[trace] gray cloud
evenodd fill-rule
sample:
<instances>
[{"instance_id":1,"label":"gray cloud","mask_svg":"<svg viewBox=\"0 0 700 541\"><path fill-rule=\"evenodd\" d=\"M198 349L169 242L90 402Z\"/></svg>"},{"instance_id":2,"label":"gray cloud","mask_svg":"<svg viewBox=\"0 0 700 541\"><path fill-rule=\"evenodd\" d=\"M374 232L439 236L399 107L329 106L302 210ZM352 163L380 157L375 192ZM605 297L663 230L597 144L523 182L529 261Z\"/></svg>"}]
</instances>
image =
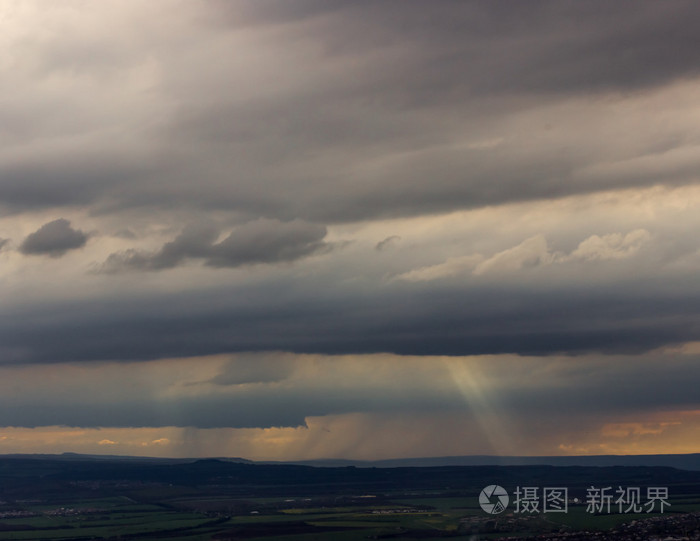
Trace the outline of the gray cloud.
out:
<instances>
[{"instance_id":1,"label":"gray cloud","mask_svg":"<svg viewBox=\"0 0 700 541\"><path fill-rule=\"evenodd\" d=\"M36 231L28 235L21 244L19 249L23 253L29 255L47 255L54 258L62 257L69 250L81 248L87 243L88 235L81 230L73 229L68 220L61 218L45 224Z\"/></svg>"},{"instance_id":2,"label":"gray cloud","mask_svg":"<svg viewBox=\"0 0 700 541\"><path fill-rule=\"evenodd\" d=\"M375 249L379 251L386 249L401 239L401 237L397 235L393 235L384 239L376 244Z\"/></svg>"},{"instance_id":3,"label":"gray cloud","mask_svg":"<svg viewBox=\"0 0 700 541\"><path fill-rule=\"evenodd\" d=\"M317 86L298 86L292 77L288 94L258 97L258 107L243 109L234 103L218 102L193 108L185 95L178 133L219 144L236 140L241 153L247 148L264 148L281 163L304 168L294 180L294 194L283 189L284 199L259 187L281 185L258 168L254 192L242 175L236 197L217 191L199 196L201 204L215 208L251 208L261 212L328 222L418 214L640 185L693 182L698 160L666 159L658 154L658 144L697 155L685 137L653 135L653 148L636 148L634 156L597 146L595 136L581 147L581 122L564 111L534 115L526 132L504 119L589 94L647 89L698 73L694 48L687 46L695 30L682 20L697 8L686 3L648 4L630 14L630 4L610 5L565 3L554 8L543 2L528 10L507 10L497 5L445 2L431 9L430 23L426 24L423 5L408 2L398 11L391 2L341 8L337 5L320 15L317 6L296 10L274 5L259 9L257 21L285 22L289 33L303 32L316 36L324 48L307 51L319 66L348 62L347 76L305 66L301 68ZM641 156L656 164L651 175L610 171L602 176L587 169L594 163L602 167ZM472 138L509 136L500 147L451 143L471 132ZM338 158L304 164L296 160L306 152L332 151L345 150ZM476 127L458 135L451 118ZM366 38L360 44L354 37L360 33ZM236 162L246 171L246 159Z\"/></svg>"},{"instance_id":4,"label":"gray cloud","mask_svg":"<svg viewBox=\"0 0 700 541\"><path fill-rule=\"evenodd\" d=\"M135 360L268 350L328 354L389 352L410 355L465 355L514 352L527 355L594 352L621 353L642 352L668 344L696 340L699 333L700 297L694 275L676 275L672 282L665 277L626 277L612 282L553 286L559 279L554 267L543 267L540 282L516 275L510 283L481 281L478 287L466 288L460 283L395 283L370 287L359 282L341 284L319 276L278 278L234 286L169 293L145 292L72 302L47 302L39 307L7 305L0 315L0 359L8 363L108 360Z\"/></svg>"},{"instance_id":5,"label":"gray cloud","mask_svg":"<svg viewBox=\"0 0 700 541\"><path fill-rule=\"evenodd\" d=\"M133 240L137 238L137 236L134 232L127 228L125 228L115 232L113 235L116 237L126 239Z\"/></svg>"},{"instance_id":6,"label":"gray cloud","mask_svg":"<svg viewBox=\"0 0 700 541\"><path fill-rule=\"evenodd\" d=\"M156 253L147 253L134 250L111 254L100 268L101 272L111 273L127 270L158 270L176 267L188 259L202 259L207 266L230 268L253 264L287 262L296 260L331 248L323 239L326 235L326 227L296 220L286 223L275 220L261 219L236 227L235 231L219 242L215 242L220 234L219 227L210 222L193 224L186 227L176 239L166 244Z\"/></svg>"},{"instance_id":7,"label":"gray cloud","mask_svg":"<svg viewBox=\"0 0 700 541\"><path fill-rule=\"evenodd\" d=\"M1 252L10 241L10 239L4 238L0 238L0 250Z\"/></svg>"},{"instance_id":8,"label":"gray cloud","mask_svg":"<svg viewBox=\"0 0 700 541\"><path fill-rule=\"evenodd\" d=\"M167 14L184 29L173 36L147 16L135 30L128 6L113 12L113 26L96 35L84 29L38 41L24 55L35 71L23 73L1 117L13 121L7 147L13 149L33 133L32 152L12 152L0 158L0 203L8 211L81 205L98 214L136 208L234 210L287 221L297 218L324 224L378 217L415 215L618 188L695 182L698 160L696 127L654 122L654 109L647 109L648 133L629 127L639 141L629 147L625 133L604 134L610 125L629 125L625 112L610 105L610 114L582 121L576 109L629 91L632 98L699 76L700 55L694 42L698 5L676 0L662 3L534 2L526 9L494 3L447 2L431 5L428 19L422 2L379 2L299 4L245 2L194 4L180 14ZM244 57L225 66L209 61L242 49L257 51L249 64ZM63 96L41 75L59 71L71 93ZM39 112L28 96L44 92L48 101ZM117 75L130 84L112 85ZM130 30L128 44L119 24ZM249 37L240 28L256 29ZM500 146L483 143L502 139ZM87 36L91 50L83 52ZM108 101L113 114L104 113Z\"/></svg>"},{"instance_id":9,"label":"gray cloud","mask_svg":"<svg viewBox=\"0 0 700 541\"><path fill-rule=\"evenodd\" d=\"M216 267L232 267L254 263L270 263L292 261L312 254L330 247L321 240L326 236L326 228L322 226L308 223L298 220L287 223L261 219L242 226L214 246L205 264Z\"/></svg>"},{"instance_id":10,"label":"gray cloud","mask_svg":"<svg viewBox=\"0 0 700 541\"><path fill-rule=\"evenodd\" d=\"M430 17L426 19L424 3L416 0L408 0L398 9L395 1L345 3L338 1L322 6L309 2L291 9L282 2L261 6L249 5L248 19L264 23L296 25L302 22L320 30L329 55L341 55L388 47L395 43L410 39L416 42L428 69L413 86L435 96L449 96L457 81L465 91L510 92L523 90L584 92L604 88L636 88L662 83L674 78L698 74L697 53L690 45L694 37L694 28L690 20L698 14L698 7L682 0L673 1L663 5L648 2L641 5L628 1L611 4L600 1L584 4L566 0L554 6L545 1L532 2L528 7L498 4L450 1L431 6ZM401 75L402 64L385 77ZM363 31L364 40L353 39L359 29Z\"/></svg>"},{"instance_id":11,"label":"gray cloud","mask_svg":"<svg viewBox=\"0 0 700 541\"><path fill-rule=\"evenodd\" d=\"M214 378L210 380L210 383L223 386L279 382L285 380L294 372L295 357L278 352L274 353L238 355Z\"/></svg>"},{"instance_id":12,"label":"gray cloud","mask_svg":"<svg viewBox=\"0 0 700 541\"><path fill-rule=\"evenodd\" d=\"M118 192L139 193L144 182L154 171L149 159L130 148L120 148L96 138L92 140L74 142L58 153L50 143L44 147L35 141L27 154L0 158L0 208L13 213L39 209L96 205L100 202L105 205L121 197ZM33 118L28 116L23 119L28 125L26 130L42 130L38 127L31 126ZM78 115L83 115L78 104L74 104L74 112ZM65 128L69 135L75 128L69 124ZM166 165L162 163L159 167L161 174L165 172ZM24 141L25 133L12 143ZM90 132L94 127L87 124L83 128ZM52 139L56 134L46 134L47 138ZM141 195L142 205L148 199Z\"/></svg>"},{"instance_id":13,"label":"gray cloud","mask_svg":"<svg viewBox=\"0 0 700 541\"><path fill-rule=\"evenodd\" d=\"M14 33L0 33L0 46L13 66L13 85L0 87L0 234L19 244L28 225L67 215L103 233L98 242L86 243L88 235L63 219L47 223L20 243L20 252L56 257L86 245L83 253L53 263L51 277L37 258L22 257L0 239L0 370L55 373L82 362L76 374L95 370L95 386L34 378L9 398L0 392L0 425L169 426L300 426L307 416L358 412L450 411L476 406L454 387L431 388L433 372L409 389L387 375L382 389L374 385L375 365L361 364L365 354L462 356L513 353L521 356L493 374L503 410L532 414L538 423L576 415L572 401L600 420L604 413L697 407L696 359L682 362L649 352L700 337L700 254L697 241L700 156L700 49L696 45L700 4L689 2L534 1L530 3L302 0L183 3L174 11L161 2L104 2L76 13L28 1L14 27L46 29L29 41ZM294 353L336 356L363 382L351 384L316 367L303 374ZM216 355L220 373L208 367L187 381L174 377L206 355ZM118 374L151 369L160 359L166 368L146 385ZM84 273L91 261L101 261L100 272Z\"/></svg>"},{"instance_id":14,"label":"gray cloud","mask_svg":"<svg viewBox=\"0 0 700 541\"><path fill-rule=\"evenodd\" d=\"M0 425L27 426L139 427L188 426L204 428L237 427L303 426L307 417L364 412L381 413L394 412L430 414L464 413L482 415L486 412L506 416L532 430L545 418L560 430L575 417L595 417L601 413L613 411L619 416L659 410L691 411L700 405L695 385L700 372L697 356L660 353L626 357L544 358L493 357L489 359L453 359L446 363L440 359L393 358L384 356L356 360L363 367L375 366L372 379L359 375L354 364L331 358L305 359L278 353L255 355L255 365L235 360L221 374L225 380L185 384L183 388L158 380L142 383L137 376L141 367L130 365L134 381L116 374L113 364L105 367L114 377L106 381L99 370L81 374L81 385L74 385L67 376L56 378L72 391L70 395L30 385L20 393L10 388L0 394ZM464 373L474 377L476 388L462 388ZM14 368L13 375L24 380L32 376ZM125 388L120 393L114 388L115 380ZM272 378L280 367L286 372ZM575 404L575 408L561 408L567 404ZM304 376L314 374L312 382Z\"/></svg>"}]
</instances>

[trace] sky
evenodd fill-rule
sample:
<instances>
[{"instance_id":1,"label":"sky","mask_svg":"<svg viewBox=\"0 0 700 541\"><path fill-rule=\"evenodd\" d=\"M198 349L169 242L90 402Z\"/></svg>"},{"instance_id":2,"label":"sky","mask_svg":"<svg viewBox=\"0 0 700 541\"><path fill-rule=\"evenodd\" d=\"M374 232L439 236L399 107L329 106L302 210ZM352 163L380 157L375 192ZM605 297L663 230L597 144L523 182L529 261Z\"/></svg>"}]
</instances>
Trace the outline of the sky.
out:
<instances>
[{"instance_id":1,"label":"sky","mask_svg":"<svg viewBox=\"0 0 700 541\"><path fill-rule=\"evenodd\" d=\"M369 459L482 454L509 455L700 453L700 51L697 34L700 4L689 1L484 1L194 0L6 1L0 4L0 353L0 454L70 452L181 457L226 456L263 460L330 458Z\"/></svg>"}]
</instances>

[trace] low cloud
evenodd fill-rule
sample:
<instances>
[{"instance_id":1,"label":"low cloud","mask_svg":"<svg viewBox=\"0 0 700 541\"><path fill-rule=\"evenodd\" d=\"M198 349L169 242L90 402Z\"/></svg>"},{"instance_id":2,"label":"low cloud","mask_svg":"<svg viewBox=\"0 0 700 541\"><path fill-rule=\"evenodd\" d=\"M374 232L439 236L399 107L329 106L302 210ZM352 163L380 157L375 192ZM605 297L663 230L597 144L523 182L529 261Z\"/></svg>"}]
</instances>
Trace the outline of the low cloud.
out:
<instances>
[{"instance_id":1,"label":"low cloud","mask_svg":"<svg viewBox=\"0 0 700 541\"><path fill-rule=\"evenodd\" d=\"M98 445L115 445L118 443L114 441L107 439L103 439L98 442Z\"/></svg>"},{"instance_id":2,"label":"low cloud","mask_svg":"<svg viewBox=\"0 0 700 541\"><path fill-rule=\"evenodd\" d=\"M119 230L115 233L114 234L115 237L120 238L131 240L133 240L137 238L137 236L134 232L127 228Z\"/></svg>"},{"instance_id":3,"label":"low cloud","mask_svg":"<svg viewBox=\"0 0 700 541\"><path fill-rule=\"evenodd\" d=\"M142 445L146 446L153 445L159 446L164 445L169 445L171 441L167 438L158 438L160 439L153 440L149 443L145 443Z\"/></svg>"},{"instance_id":4,"label":"low cloud","mask_svg":"<svg viewBox=\"0 0 700 541\"><path fill-rule=\"evenodd\" d=\"M218 375L209 382L214 384L223 386L279 382L285 380L295 371L295 357L281 353L271 354L251 354L239 355L229 362Z\"/></svg>"},{"instance_id":5,"label":"low cloud","mask_svg":"<svg viewBox=\"0 0 700 541\"><path fill-rule=\"evenodd\" d=\"M87 243L88 236L85 232L72 228L69 220L61 218L45 224L36 231L28 235L19 247L20 252L29 255L47 255L50 257L57 258L61 257L70 250L81 248Z\"/></svg>"},{"instance_id":6,"label":"low cloud","mask_svg":"<svg viewBox=\"0 0 700 541\"><path fill-rule=\"evenodd\" d=\"M328 232L324 226L308 223L300 220L284 223L277 220L260 219L240 227L218 244L214 245L206 260L207 265L217 267L235 267L247 264L293 261L305 257L329 247L327 243L321 242Z\"/></svg>"},{"instance_id":7,"label":"low cloud","mask_svg":"<svg viewBox=\"0 0 700 541\"><path fill-rule=\"evenodd\" d=\"M650 241L651 237L649 232L643 229L639 229L624 235L617 233L602 236L594 235L581 242L575 250L571 253L569 258L575 260L583 260L587 261L596 260L623 259L633 256L642 246Z\"/></svg>"},{"instance_id":8,"label":"low cloud","mask_svg":"<svg viewBox=\"0 0 700 541\"><path fill-rule=\"evenodd\" d=\"M552 251L544 235L540 234L530 237L514 247L498 252L488 258L479 253L448 258L445 262L412 270L399 275L399 279L413 282L434 280L470 274L477 275L514 272L525 268L549 265L558 263L620 260L632 257L651 241L652 235L644 229L637 229L626 234L614 233L601 236L593 235L580 242L576 248L568 254L560 251Z\"/></svg>"},{"instance_id":9,"label":"low cloud","mask_svg":"<svg viewBox=\"0 0 700 541\"><path fill-rule=\"evenodd\" d=\"M520 244L514 247L498 253L480 264L474 269L473 274L478 275L494 272L505 272L518 270L527 267L531 267L548 264L554 261L555 257L548 249L547 241L543 235L536 235L524 241Z\"/></svg>"},{"instance_id":10,"label":"low cloud","mask_svg":"<svg viewBox=\"0 0 700 541\"><path fill-rule=\"evenodd\" d=\"M397 235L393 235L384 239L376 244L375 249L378 251L382 251L390 247L401 239L401 237Z\"/></svg>"},{"instance_id":11,"label":"low cloud","mask_svg":"<svg viewBox=\"0 0 700 541\"><path fill-rule=\"evenodd\" d=\"M428 281L471 273L485 258L480 254L473 254L469 255L449 258L444 263L423 267L404 273L399 276L400 279L413 282Z\"/></svg>"},{"instance_id":12,"label":"low cloud","mask_svg":"<svg viewBox=\"0 0 700 541\"><path fill-rule=\"evenodd\" d=\"M238 227L229 235L217 243L220 231L217 225L211 222L203 222L189 225L172 241L167 243L159 250L155 252L138 251L133 249L111 254L100 268L101 272L112 273L132 270L143 271L155 271L177 267L189 259L203 260L206 266L235 268L245 265L268 263L289 262L332 248L330 244L323 242L327 232L324 226L309 223L299 220L284 222L277 220L259 219Z\"/></svg>"},{"instance_id":13,"label":"low cloud","mask_svg":"<svg viewBox=\"0 0 700 541\"><path fill-rule=\"evenodd\" d=\"M148 427L257 428L304 426L310 417L359 413L447 415L455 413L505 420L537 431L545 415L562 429L570 424L572 411L560 409L565 404L577 404L575 414L609 424L608 435L643 434L664 429L657 425L627 425L626 418L644 419L653 411L700 411L700 402L695 383L700 372L697 355L652 352L640 355L607 356L603 355L530 357L507 355L459 357L371 355L325 356L294 356L287 353L268 352L263 355L244 354L221 367L219 357L127 363L106 363L90 366L62 363L53 367L48 378L45 368L28 366L0 367L0 426ZM256 378L237 369L254 358L261 365L258 374L267 377L278 372L283 363L291 363L283 382L259 381L259 385L232 384ZM230 385L219 385L199 378L220 367L230 378ZM124 440L105 434L93 440L105 445ZM142 440L156 446L163 435Z\"/></svg>"}]
</instances>

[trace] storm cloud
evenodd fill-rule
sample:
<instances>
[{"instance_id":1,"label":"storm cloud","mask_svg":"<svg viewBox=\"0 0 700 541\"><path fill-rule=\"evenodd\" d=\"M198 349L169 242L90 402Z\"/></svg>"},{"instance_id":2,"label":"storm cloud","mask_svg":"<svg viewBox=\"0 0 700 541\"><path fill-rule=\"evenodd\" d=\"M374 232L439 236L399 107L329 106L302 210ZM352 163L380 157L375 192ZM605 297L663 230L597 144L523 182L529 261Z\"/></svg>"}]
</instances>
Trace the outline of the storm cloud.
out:
<instances>
[{"instance_id":1,"label":"storm cloud","mask_svg":"<svg viewBox=\"0 0 700 541\"><path fill-rule=\"evenodd\" d=\"M21 426L142 427L195 426L205 428L299 427L309 418L356 413L463 414L477 416L517 412L518 422L535 431L542 416L549 416L557 424L564 424L571 411L556 412L562 403L576 404L576 415L583 420L613 410L619 418L658 409L692 411L700 405L694 386L699 371L697 355L668 351L639 356L612 356L604 361L594 357L521 357L509 355L460 358L395 356L383 354L358 358L293 355L277 352L237 355L227 359L205 357L156 362L150 365L107 363L98 368L68 364L51 374L67 397L41 381L28 386L20 393L10 382L27 383L38 370L9 367L0 368L5 383L0 384L0 423ZM658 376L657 363L665 363L667 369ZM212 373L217 375L209 380L201 376ZM200 366L197 372L187 366Z\"/></svg>"},{"instance_id":2,"label":"storm cloud","mask_svg":"<svg viewBox=\"0 0 700 541\"><path fill-rule=\"evenodd\" d=\"M406 216L662 183L678 185L694 183L698 164L697 123L678 117L671 100L687 101L681 89L698 75L699 56L693 45L698 7L689 2L673 1L656 4L564 2L554 7L543 1L530 4L527 9L497 4L445 2L431 8L428 19L420 2L387 2L286 7L282 2L192 5L168 16L182 30L175 36L147 27L163 12L156 4L145 8L132 2L110 5L104 14L89 9L71 33L57 33L70 10L26 10L25 17L37 16L48 30L45 39L22 45L23 65L3 114L11 119L15 136L5 135L12 149L1 156L0 203L10 211L83 205L99 213L140 206L165 211L173 207L241 212L288 221L296 218L328 224L381 217ZM231 50L254 51L228 63L212 62ZM41 137L16 150L27 132ZM63 78L63 86L55 86L51 73ZM135 13L142 23L131 25ZM122 86L109 83L120 76Z\"/></svg>"},{"instance_id":3,"label":"storm cloud","mask_svg":"<svg viewBox=\"0 0 700 541\"><path fill-rule=\"evenodd\" d=\"M100 268L100 271L109 273L127 270L161 270L178 266L188 259L202 259L208 267L232 267L265 263L289 262L332 248L329 244L322 242L326 234L325 227L296 220L287 224L274 220L260 219L243 225L219 242L215 242L219 235L219 229L212 223L193 224L185 228L182 233L155 253L146 253L133 250L111 254Z\"/></svg>"},{"instance_id":4,"label":"storm cloud","mask_svg":"<svg viewBox=\"0 0 700 541\"><path fill-rule=\"evenodd\" d=\"M407 435L417 448L437 455L464 422L464 451L508 451L507 438L489 439L489 426L503 425L514 433L528 414L540 420L529 438L511 440L526 452L631 451L651 432L677 427L673 449L687 449L699 406L690 386L700 331L700 98L700 48L696 46L700 4L684 1L530 3L299 0L178 3L105 0L97 7L70 0L50 4L31 0L0 8L12 23L0 37L1 64L12 71L12 85L0 86L0 368L0 424L41 431L60 425L142 431L147 442L176 440L175 433L153 433L152 428L212 431L211 441L223 453L244 440L253 454L288 445L300 457L360 450L375 458L394 451ZM178 453L210 454L182 436ZM399 435L370 439L394 421ZM113 446L121 436L115 432L95 440ZM580 406L595 391L601 402Z\"/></svg>"},{"instance_id":5,"label":"storm cloud","mask_svg":"<svg viewBox=\"0 0 700 541\"><path fill-rule=\"evenodd\" d=\"M85 245L88 239L88 235L82 231L72 228L69 221L61 218L45 224L36 231L28 235L21 244L19 248L22 253L29 255L47 255L54 258L60 257L70 250L81 248Z\"/></svg>"}]
</instances>

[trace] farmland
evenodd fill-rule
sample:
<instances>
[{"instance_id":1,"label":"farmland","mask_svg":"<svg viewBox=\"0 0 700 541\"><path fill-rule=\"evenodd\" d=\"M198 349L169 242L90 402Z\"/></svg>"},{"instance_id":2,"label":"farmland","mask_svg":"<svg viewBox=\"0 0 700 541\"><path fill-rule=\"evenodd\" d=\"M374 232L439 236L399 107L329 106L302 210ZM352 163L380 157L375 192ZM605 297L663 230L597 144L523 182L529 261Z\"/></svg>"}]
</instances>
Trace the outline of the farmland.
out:
<instances>
[{"instance_id":1,"label":"farmland","mask_svg":"<svg viewBox=\"0 0 700 541\"><path fill-rule=\"evenodd\" d=\"M0 540L178 539L185 541L243 539L302 541L333 539L350 541L364 539L479 539L569 535L581 531L622 532L623 527L692 530L694 513L700 512L700 473L667 468L625 467L474 466L410 468L316 468L308 466L245 464L220 460L178 461L70 460L26 458L0 458ZM512 497L519 487L568 487L567 513L518 512L512 501L503 514L487 515L478 500L481 489L494 483L503 486ZM620 513L614 504L609 512L590 513L585 501L588 486L667 487L669 507L663 512Z\"/></svg>"}]
</instances>

